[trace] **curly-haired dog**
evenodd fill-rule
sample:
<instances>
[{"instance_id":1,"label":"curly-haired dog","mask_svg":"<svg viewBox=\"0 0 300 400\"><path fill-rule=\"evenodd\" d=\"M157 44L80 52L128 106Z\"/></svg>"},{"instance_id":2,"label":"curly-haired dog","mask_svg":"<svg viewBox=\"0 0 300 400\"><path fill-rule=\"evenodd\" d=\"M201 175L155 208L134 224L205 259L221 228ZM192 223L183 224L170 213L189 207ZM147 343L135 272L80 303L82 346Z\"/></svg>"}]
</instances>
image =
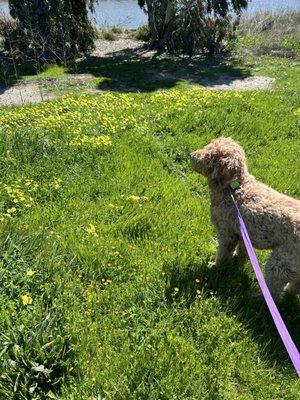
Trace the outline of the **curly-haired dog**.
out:
<instances>
[{"instance_id":1,"label":"curly-haired dog","mask_svg":"<svg viewBox=\"0 0 300 400\"><path fill-rule=\"evenodd\" d=\"M237 223L232 202L229 193L229 184L237 179L239 186L235 191L234 195L246 224L253 246L258 249L272 249L272 253L266 265L266 281L274 300L277 300L285 287L287 291L294 293L300 293L300 201L279 193L255 179L248 171L244 152L241 146L229 138L220 138L213 141L204 148L191 153L190 159L193 169L207 177L211 195L211 218L217 232L218 248L215 265L219 265L232 258L235 248L239 256L245 256L246 252Z\"/></svg>"}]
</instances>

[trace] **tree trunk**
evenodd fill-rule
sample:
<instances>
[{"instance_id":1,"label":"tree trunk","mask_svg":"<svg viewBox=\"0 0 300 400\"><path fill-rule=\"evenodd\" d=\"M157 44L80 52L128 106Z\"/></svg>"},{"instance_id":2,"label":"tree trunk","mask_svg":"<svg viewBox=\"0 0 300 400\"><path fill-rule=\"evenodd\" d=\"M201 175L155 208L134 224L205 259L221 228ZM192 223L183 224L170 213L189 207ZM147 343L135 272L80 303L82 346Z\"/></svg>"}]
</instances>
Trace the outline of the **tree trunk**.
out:
<instances>
[{"instance_id":1,"label":"tree trunk","mask_svg":"<svg viewBox=\"0 0 300 400\"><path fill-rule=\"evenodd\" d=\"M148 19L148 23L150 31L151 38L154 43L156 41L158 37L158 33L156 27L154 11L152 0L146 0L147 8Z\"/></svg>"},{"instance_id":2,"label":"tree trunk","mask_svg":"<svg viewBox=\"0 0 300 400\"><path fill-rule=\"evenodd\" d=\"M163 49L165 45L167 40L170 33L170 29L172 24L172 17L173 5L173 1L171 0L167 0L167 4L166 9L162 36L159 39L157 45L158 48Z\"/></svg>"}]
</instances>

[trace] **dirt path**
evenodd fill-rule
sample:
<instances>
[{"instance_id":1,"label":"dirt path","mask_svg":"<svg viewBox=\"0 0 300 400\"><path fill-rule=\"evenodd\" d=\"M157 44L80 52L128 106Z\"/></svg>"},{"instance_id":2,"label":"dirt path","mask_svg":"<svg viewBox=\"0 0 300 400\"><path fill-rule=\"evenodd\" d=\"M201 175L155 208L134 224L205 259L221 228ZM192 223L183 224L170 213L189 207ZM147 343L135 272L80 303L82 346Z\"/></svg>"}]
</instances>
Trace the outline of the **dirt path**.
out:
<instances>
[{"instance_id":1,"label":"dirt path","mask_svg":"<svg viewBox=\"0 0 300 400\"><path fill-rule=\"evenodd\" d=\"M31 103L38 103L43 101L48 100L54 97L54 95L44 90L36 83L28 83L24 82L7 88L0 86L0 105L19 105Z\"/></svg>"},{"instance_id":2,"label":"dirt path","mask_svg":"<svg viewBox=\"0 0 300 400\"><path fill-rule=\"evenodd\" d=\"M217 78L214 82L210 81L203 81L202 86L210 89L219 90L233 90L237 91L254 90L270 89L274 82L274 78L267 77L261 76L252 76L241 79L233 79L225 74Z\"/></svg>"},{"instance_id":3,"label":"dirt path","mask_svg":"<svg viewBox=\"0 0 300 400\"><path fill-rule=\"evenodd\" d=\"M100 90L87 85L92 78L91 74L67 74L62 78L47 78L40 80L27 82L29 81L22 80L13 86L7 87L0 86L0 105L18 105L41 102L52 98L59 97L58 91L54 92L49 91L62 84L66 87L84 92L94 93ZM192 72L192 74L185 71L180 71L180 67L177 72L167 72L163 73L155 70L151 71L150 76L153 81L165 81L175 79L181 79L191 81L209 89L216 90L237 90L270 89L274 83L274 79L269 77L255 76L251 76L243 78L235 78L227 74L221 74L214 80L204 78ZM123 37L115 41L109 41L101 39L97 41L95 51L90 55L94 58L103 58L129 56L133 55L135 59L140 58L151 58L155 53L152 51L146 51L141 42ZM121 86L124 90L130 92L132 89Z\"/></svg>"}]
</instances>

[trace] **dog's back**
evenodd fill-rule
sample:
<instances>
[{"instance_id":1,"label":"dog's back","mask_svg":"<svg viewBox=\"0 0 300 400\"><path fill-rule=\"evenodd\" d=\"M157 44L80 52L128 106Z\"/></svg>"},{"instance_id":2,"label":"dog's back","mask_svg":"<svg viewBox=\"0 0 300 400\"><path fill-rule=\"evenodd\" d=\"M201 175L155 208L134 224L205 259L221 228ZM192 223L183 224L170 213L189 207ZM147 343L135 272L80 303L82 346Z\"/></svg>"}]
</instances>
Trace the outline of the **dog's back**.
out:
<instances>
[{"instance_id":1,"label":"dog's back","mask_svg":"<svg viewBox=\"0 0 300 400\"><path fill-rule=\"evenodd\" d=\"M236 193L236 197L249 228L250 235L254 242L254 246L258 248L272 248L275 246L281 246L284 242L288 241L299 242L298 251L300 256L300 201L280 193L251 177L248 182L239 190Z\"/></svg>"}]
</instances>

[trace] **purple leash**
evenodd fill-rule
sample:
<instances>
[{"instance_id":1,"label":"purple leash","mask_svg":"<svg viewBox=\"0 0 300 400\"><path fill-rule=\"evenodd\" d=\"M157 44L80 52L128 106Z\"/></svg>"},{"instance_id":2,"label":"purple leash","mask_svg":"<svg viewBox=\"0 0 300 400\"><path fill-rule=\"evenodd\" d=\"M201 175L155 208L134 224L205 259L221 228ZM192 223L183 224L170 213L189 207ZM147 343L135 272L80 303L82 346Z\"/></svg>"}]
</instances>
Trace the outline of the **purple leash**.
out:
<instances>
[{"instance_id":1,"label":"purple leash","mask_svg":"<svg viewBox=\"0 0 300 400\"><path fill-rule=\"evenodd\" d=\"M245 224L239 209L236 201L233 195L233 189L238 187L232 187L229 189L231 198L233 202L236 213L238 224L248 255L256 276L260 287L270 312L280 336L285 346L291 360L297 373L298 377L300 377L300 355L288 331L272 297L268 288L261 270Z\"/></svg>"}]
</instances>

